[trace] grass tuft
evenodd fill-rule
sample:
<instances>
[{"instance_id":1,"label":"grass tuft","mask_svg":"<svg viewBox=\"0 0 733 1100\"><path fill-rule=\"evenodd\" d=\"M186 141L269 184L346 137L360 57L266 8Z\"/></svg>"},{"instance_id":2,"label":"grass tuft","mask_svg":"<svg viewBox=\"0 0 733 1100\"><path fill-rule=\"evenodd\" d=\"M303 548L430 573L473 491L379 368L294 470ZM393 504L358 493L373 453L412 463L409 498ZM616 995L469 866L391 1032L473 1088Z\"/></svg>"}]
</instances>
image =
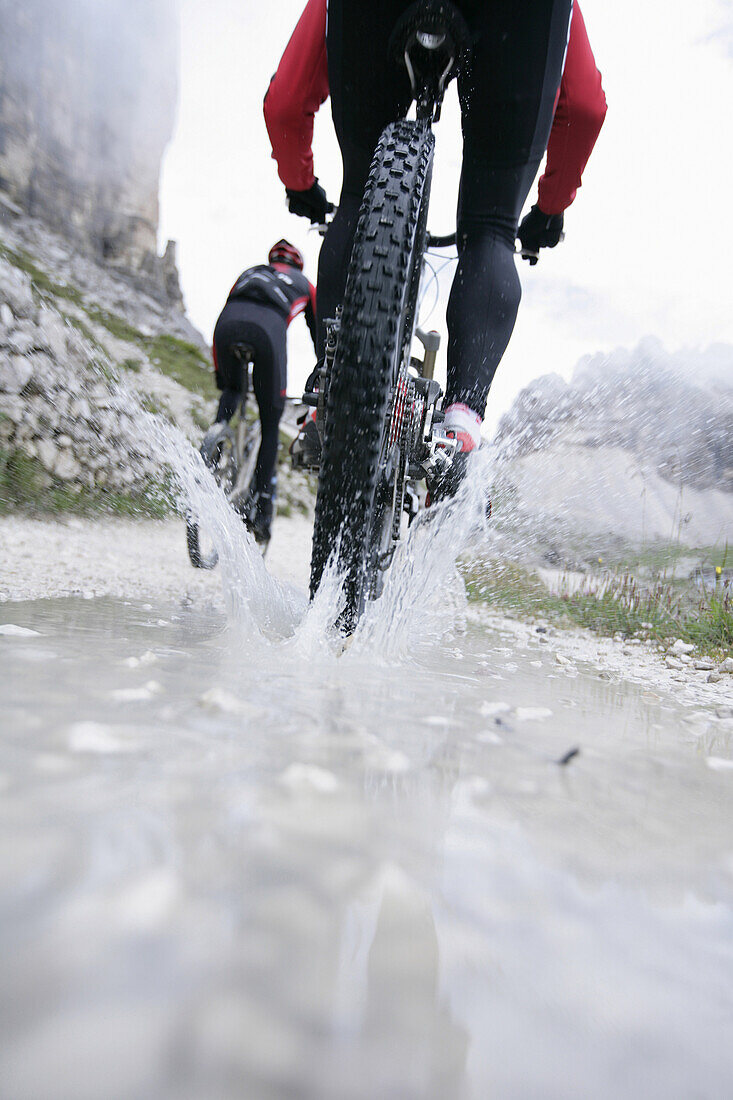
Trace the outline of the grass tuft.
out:
<instances>
[{"instance_id":1,"label":"grass tuft","mask_svg":"<svg viewBox=\"0 0 733 1100\"><path fill-rule=\"evenodd\" d=\"M105 488L71 485L48 475L39 461L18 450L12 452L0 450L0 515L19 511L31 514L70 514L94 516L103 514L145 518L164 518L175 511L175 500L170 481L148 482L138 492L122 493Z\"/></svg>"},{"instance_id":2,"label":"grass tuft","mask_svg":"<svg viewBox=\"0 0 733 1100\"><path fill-rule=\"evenodd\" d=\"M70 301L78 305L83 305L83 296L78 289L67 284L58 283L53 280L36 264L31 256L23 250L13 250L4 245L0 244L0 255L17 268L30 276L33 288L40 297L62 299Z\"/></svg>"},{"instance_id":3,"label":"grass tuft","mask_svg":"<svg viewBox=\"0 0 733 1100\"><path fill-rule=\"evenodd\" d=\"M620 634L627 638L638 637L665 645L678 638L694 645L700 653L719 657L733 651L733 593L730 580L722 580L722 566L712 587L698 587L694 582L671 584L659 576L650 582L642 582L630 572L591 578L577 591L559 595L551 593L538 576L511 563L491 562L469 568L466 577L467 591L470 599L487 603L517 617L542 617L560 626L582 626L602 635Z\"/></svg>"}]
</instances>

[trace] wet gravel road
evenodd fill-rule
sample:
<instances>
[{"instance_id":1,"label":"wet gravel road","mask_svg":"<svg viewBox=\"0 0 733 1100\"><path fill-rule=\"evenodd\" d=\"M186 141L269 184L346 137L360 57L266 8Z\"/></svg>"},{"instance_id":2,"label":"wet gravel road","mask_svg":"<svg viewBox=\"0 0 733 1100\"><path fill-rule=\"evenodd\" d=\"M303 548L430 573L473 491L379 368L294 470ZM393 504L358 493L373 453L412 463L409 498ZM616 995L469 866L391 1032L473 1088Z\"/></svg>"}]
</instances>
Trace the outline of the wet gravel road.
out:
<instances>
[{"instance_id":1,"label":"wet gravel road","mask_svg":"<svg viewBox=\"0 0 733 1100\"><path fill-rule=\"evenodd\" d=\"M14 601L0 605L0 920L0 1095L16 1100L278 1098L511 1098L724 1097L733 1072L733 720L725 707L682 705L671 691L602 678L591 662L560 666L549 646L507 624L474 615L466 630L395 655L365 643L339 656L307 629L267 638L227 616L217 602L107 598Z\"/></svg>"}]
</instances>

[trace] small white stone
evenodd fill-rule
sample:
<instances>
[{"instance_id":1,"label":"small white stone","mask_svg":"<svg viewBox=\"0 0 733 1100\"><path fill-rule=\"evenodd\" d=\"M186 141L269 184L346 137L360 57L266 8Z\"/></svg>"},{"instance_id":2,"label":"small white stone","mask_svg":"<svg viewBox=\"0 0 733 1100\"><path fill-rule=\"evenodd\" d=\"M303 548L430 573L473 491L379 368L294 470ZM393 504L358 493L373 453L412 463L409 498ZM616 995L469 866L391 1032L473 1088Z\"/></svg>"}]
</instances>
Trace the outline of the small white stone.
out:
<instances>
[{"instance_id":1,"label":"small white stone","mask_svg":"<svg viewBox=\"0 0 733 1100\"><path fill-rule=\"evenodd\" d=\"M479 712L482 717L489 717L505 713L511 709L510 705L508 703L501 701L496 701L494 702L484 702L481 706Z\"/></svg>"},{"instance_id":2,"label":"small white stone","mask_svg":"<svg viewBox=\"0 0 733 1100\"><path fill-rule=\"evenodd\" d=\"M703 671L711 671L715 669L715 664L710 658L699 658L694 661L693 666L696 670Z\"/></svg>"},{"instance_id":3,"label":"small white stone","mask_svg":"<svg viewBox=\"0 0 733 1100\"><path fill-rule=\"evenodd\" d=\"M134 746L125 743L116 735L111 727L92 721L84 721L75 724L70 728L68 738L69 748L74 752L83 752L100 754L115 753L130 751Z\"/></svg>"},{"instance_id":4,"label":"small white stone","mask_svg":"<svg viewBox=\"0 0 733 1100\"><path fill-rule=\"evenodd\" d=\"M733 658L728 657L719 665L717 671L721 673L733 673Z\"/></svg>"},{"instance_id":5,"label":"small white stone","mask_svg":"<svg viewBox=\"0 0 733 1100\"><path fill-rule=\"evenodd\" d=\"M713 770L718 771L726 771L733 770L733 760L714 756L710 756L706 758L706 765Z\"/></svg>"},{"instance_id":6,"label":"small white stone","mask_svg":"<svg viewBox=\"0 0 733 1100\"><path fill-rule=\"evenodd\" d=\"M681 639L677 639L670 648L670 652L676 654L676 655L689 654L693 652L695 648L694 644L686 643Z\"/></svg>"},{"instance_id":7,"label":"small white stone","mask_svg":"<svg viewBox=\"0 0 733 1100\"><path fill-rule=\"evenodd\" d=\"M669 656L665 658L665 664L667 668L676 670L680 670L684 668L684 666L682 662L676 658Z\"/></svg>"},{"instance_id":8,"label":"small white stone","mask_svg":"<svg viewBox=\"0 0 733 1100\"><path fill-rule=\"evenodd\" d=\"M280 775L280 782L285 786L294 791L308 791L320 793L333 793L339 788L339 781L333 773L317 766L301 763L293 763Z\"/></svg>"},{"instance_id":9,"label":"small white stone","mask_svg":"<svg viewBox=\"0 0 733 1100\"><path fill-rule=\"evenodd\" d=\"M518 707L515 712L515 716L519 721L532 720L543 720L552 716L552 710L544 707Z\"/></svg>"},{"instance_id":10,"label":"small white stone","mask_svg":"<svg viewBox=\"0 0 733 1100\"><path fill-rule=\"evenodd\" d=\"M717 683L721 681L723 677L719 672L715 671L710 671L707 677L707 683Z\"/></svg>"}]
</instances>

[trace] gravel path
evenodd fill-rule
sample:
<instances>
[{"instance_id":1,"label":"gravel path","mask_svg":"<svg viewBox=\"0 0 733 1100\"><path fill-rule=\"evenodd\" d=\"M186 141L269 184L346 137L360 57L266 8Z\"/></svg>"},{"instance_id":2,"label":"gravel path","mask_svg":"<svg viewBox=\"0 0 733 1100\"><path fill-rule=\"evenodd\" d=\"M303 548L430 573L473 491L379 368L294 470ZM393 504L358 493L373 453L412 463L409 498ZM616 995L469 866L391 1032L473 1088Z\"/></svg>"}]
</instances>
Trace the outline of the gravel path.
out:
<instances>
[{"instance_id":1,"label":"gravel path","mask_svg":"<svg viewBox=\"0 0 733 1100\"><path fill-rule=\"evenodd\" d=\"M209 572L193 570L188 560L182 523L178 520L153 521L68 519L63 521L13 517L0 520L0 603L72 596L183 601L205 607L224 608L219 569ZM694 668L694 658L683 652L667 658L651 645L621 638L600 638L588 631L565 631L547 625L506 620L480 607L471 610L473 617L514 632L521 643L531 640L538 646L555 652L558 669L572 679L580 662L595 667L602 678L638 682L652 691L672 694L683 706L713 708L733 715L733 675L725 673L715 682L708 682L710 670ZM274 576L303 590L307 587L311 523L302 516L276 521L266 564Z\"/></svg>"},{"instance_id":2,"label":"gravel path","mask_svg":"<svg viewBox=\"0 0 733 1100\"><path fill-rule=\"evenodd\" d=\"M179 599L223 606L219 570L208 572L193 570L187 556L183 523L176 519L161 521L117 519L96 520L72 518L62 521L13 517L0 519L0 602L78 596L89 598L104 596L131 599ZM267 560L269 568L281 579L305 589L308 579L310 524L304 517L276 521Z\"/></svg>"}]
</instances>

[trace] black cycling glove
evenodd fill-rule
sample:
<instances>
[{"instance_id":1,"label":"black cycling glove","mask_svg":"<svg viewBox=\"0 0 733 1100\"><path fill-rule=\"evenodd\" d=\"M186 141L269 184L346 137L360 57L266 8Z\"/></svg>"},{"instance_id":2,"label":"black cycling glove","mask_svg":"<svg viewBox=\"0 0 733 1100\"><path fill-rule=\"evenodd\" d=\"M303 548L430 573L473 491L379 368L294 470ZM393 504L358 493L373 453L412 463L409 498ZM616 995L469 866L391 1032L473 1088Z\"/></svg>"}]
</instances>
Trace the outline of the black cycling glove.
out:
<instances>
[{"instance_id":1,"label":"black cycling glove","mask_svg":"<svg viewBox=\"0 0 733 1100\"><path fill-rule=\"evenodd\" d=\"M548 247L553 249L563 237L564 214L547 215L542 212L538 205L534 205L522 221L518 229L517 234L523 249L531 253L538 253L540 248ZM538 262L538 255L527 256L532 267Z\"/></svg>"},{"instance_id":2,"label":"black cycling glove","mask_svg":"<svg viewBox=\"0 0 733 1100\"><path fill-rule=\"evenodd\" d=\"M286 188L289 211L298 216L308 217L312 223L324 224L327 214L332 213L335 206L329 202L325 192L316 179L311 187L307 190L297 191Z\"/></svg>"}]
</instances>

